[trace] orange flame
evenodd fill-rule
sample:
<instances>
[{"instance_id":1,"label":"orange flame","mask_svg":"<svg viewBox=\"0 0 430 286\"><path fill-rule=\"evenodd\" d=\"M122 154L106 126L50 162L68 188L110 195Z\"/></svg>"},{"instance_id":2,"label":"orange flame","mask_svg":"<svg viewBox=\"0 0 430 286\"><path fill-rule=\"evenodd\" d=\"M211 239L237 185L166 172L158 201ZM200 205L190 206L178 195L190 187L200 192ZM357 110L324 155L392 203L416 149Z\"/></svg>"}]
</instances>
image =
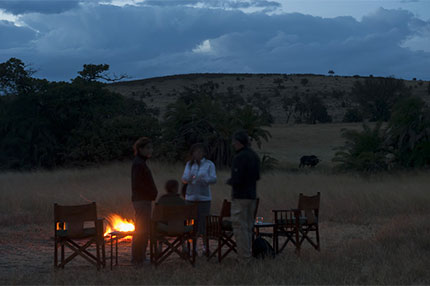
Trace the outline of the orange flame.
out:
<instances>
[{"instance_id":1,"label":"orange flame","mask_svg":"<svg viewBox=\"0 0 430 286\"><path fill-rule=\"evenodd\" d=\"M135 226L133 220L128 220L123 218L117 214L111 214L113 215L109 215L106 219L108 222L104 236L108 236L110 232L114 231L127 232L131 232L135 230ZM127 239L131 239L131 235L124 238Z\"/></svg>"}]
</instances>

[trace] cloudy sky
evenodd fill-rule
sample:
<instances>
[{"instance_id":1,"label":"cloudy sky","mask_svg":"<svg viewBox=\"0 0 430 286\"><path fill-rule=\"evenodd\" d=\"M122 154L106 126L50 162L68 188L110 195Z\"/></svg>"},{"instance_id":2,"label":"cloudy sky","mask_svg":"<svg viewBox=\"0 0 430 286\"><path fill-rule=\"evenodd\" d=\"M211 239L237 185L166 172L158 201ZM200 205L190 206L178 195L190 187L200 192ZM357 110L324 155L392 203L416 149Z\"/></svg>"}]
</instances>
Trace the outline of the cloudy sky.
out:
<instances>
[{"instance_id":1,"label":"cloudy sky","mask_svg":"<svg viewBox=\"0 0 430 286\"><path fill-rule=\"evenodd\" d=\"M185 73L215 72L236 73L309 73L326 74L329 69L340 75L366 75L392 76L409 79L414 78L430 80L430 0L0 0L0 62L6 61L11 57L18 57L38 71L35 76L52 80L69 80L75 77L85 63L107 63L116 74L126 73L134 79Z\"/></svg>"}]
</instances>

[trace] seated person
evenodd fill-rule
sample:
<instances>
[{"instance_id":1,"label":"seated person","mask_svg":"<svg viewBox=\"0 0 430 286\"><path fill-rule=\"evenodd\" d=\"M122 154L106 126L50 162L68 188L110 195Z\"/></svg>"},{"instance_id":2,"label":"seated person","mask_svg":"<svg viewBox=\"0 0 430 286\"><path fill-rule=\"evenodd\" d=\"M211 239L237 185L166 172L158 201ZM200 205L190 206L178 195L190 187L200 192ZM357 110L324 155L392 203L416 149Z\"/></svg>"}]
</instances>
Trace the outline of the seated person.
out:
<instances>
[{"instance_id":1,"label":"seated person","mask_svg":"<svg viewBox=\"0 0 430 286\"><path fill-rule=\"evenodd\" d=\"M189 205L188 201L187 203L183 198L182 199L179 193L179 184L177 180L168 180L165 185L166 194L165 194L160 197L156 203L156 205L167 206L182 206ZM160 221L157 226L158 231L165 232L167 232L168 228L168 222L162 222ZM186 226L184 222L184 231L188 231L192 230L193 226L191 225Z\"/></svg>"},{"instance_id":2,"label":"seated person","mask_svg":"<svg viewBox=\"0 0 430 286\"><path fill-rule=\"evenodd\" d=\"M179 184L177 180L168 180L165 185L166 194L162 195L155 204L159 205L172 206L176 206L187 205L188 203L182 198L181 197L179 193Z\"/></svg>"}]
</instances>

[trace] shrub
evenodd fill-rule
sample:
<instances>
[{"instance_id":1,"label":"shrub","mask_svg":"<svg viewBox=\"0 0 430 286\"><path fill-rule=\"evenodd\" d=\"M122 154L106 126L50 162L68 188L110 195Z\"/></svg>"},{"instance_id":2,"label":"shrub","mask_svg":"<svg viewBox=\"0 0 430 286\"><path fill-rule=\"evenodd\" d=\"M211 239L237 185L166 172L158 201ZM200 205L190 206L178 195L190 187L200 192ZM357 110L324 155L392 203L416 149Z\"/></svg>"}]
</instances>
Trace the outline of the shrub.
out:
<instances>
[{"instance_id":1,"label":"shrub","mask_svg":"<svg viewBox=\"0 0 430 286\"><path fill-rule=\"evenodd\" d=\"M267 154L263 154L262 158L261 159L261 172L269 172L275 170L279 163L279 161L271 156Z\"/></svg>"},{"instance_id":2,"label":"shrub","mask_svg":"<svg viewBox=\"0 0 430 286\"><path fill-rule=\"evenodd\" d=\"M342 122L348 123L357 122L361 122L363 121L363 117L359 109L357 108L353 108L347 110L343 118Z\"/></svg>"},{"instance_id":3,"label":"shrub","mask_svg":"<svg viewBox=\"0 0 430 286\"><path fill-rule=\"evenodd\" d=\"M335 156L332 161L338 163L337 168L341 170L353 170L366 173L370 173L387 169L387 165L385 159L386 152L384 148L384 137L383 130L381 130L381 123L378 123L372 130L368 125L363 124L363 131L349 130L342 130L342 137L346 139L345 146L338 148L340 150L334 154Z\"/></svg>"},{"instance_id":4,"label":"shrub","mask_svg":"<svg viewBox=\"0 0 430 286\"><path fill-rule=\"evenodd\" d=\"M306 107L305 117L305 121L310 124L323 123L331 122L332 120L331 116L328 115L327 108L324 104L322 100L316 95L312 95L305 98L304 106Z\"/></svg>"},{"instance_id":5,"label":"shrub","mask_svg":"<svg viewBox=\"0 0 430 286\"><path fill-rule=\"evenodd\" d=\"M363 131L343 130L342 136L347 139L344 146L335 155L332 161L340 163L338 167L343 170L356 170L366 172L373 172L390 168L394 165L406 168L418 168L430 166L430 110L425 104L423 100L417 97L409 97L402 100L395 104L388 126L385 130L381 130L381 123L378 123L373 130L365 124L363 124Z\"/></svg>"},{"instance_id":6,"label":"shrub","mask_svg":"<svg viewBox=\"0 0 430 286\"><path fill-rule=\"evenodd\" d=\"M427 159L427 145L430 140L430 111L423 100L417 97L410 97L401 100L394 106L392 116L390 119L387 134L386 144L393 148L396 151L398 159L401 165L405 167L422 167ZM419 157L420 153L422 156L422 161Z\"/></svg>"},{"instance_id":7,"label":"shrub","mask_svg":"<svg viewBox=\"0 0 430 286\"><path fill-rule=\"evenodd\" d=\"M306 86L308 83L309 82L307 78L303 78L302 80L301 78L301 84L304 86Z\"/></svg>"},{"instance_id":8,"label":"shrub","mask_svg":"<svg viewBox=\"0 0 430 286\"><path fill-rule=\"evenodd\" d=\"M356 81L353 86L351 92L354 99L359 105L362 114L371 121L380 121L378 120L387 121L390 117L392 108L396 101L403 97L410 96L410 90L405 86L404 81L392 78L368 78L363 81Z\"/></svg>"},{"instance_id":9,"label":"shrub","mask_svg":"<svg viewBox=\"0 0 430 286\"><path fill-rule=\"evenodd\" d=\"M261 118L263 124L268 125L272 124L274 121L274 119L271 113L271 103L272 103L269 97L263 95L257 92L252 95L248 97L248 102L255 107L258 111Z\"/></svg>"}]
</instances>

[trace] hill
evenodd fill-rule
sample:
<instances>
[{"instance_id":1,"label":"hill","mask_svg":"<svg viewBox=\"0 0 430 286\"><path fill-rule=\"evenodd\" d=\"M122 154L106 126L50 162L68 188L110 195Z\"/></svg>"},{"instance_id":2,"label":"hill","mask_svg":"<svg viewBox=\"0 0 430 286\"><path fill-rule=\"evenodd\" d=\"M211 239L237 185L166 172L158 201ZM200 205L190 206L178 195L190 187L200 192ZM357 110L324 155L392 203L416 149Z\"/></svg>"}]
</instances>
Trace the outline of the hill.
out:
<instances>
[{"instance_id":1,"label":"hill","mask_svg":"<svg viewBox=\"0 0 430 286\"><path fill-rule=\"evenodd\" d=\"M302 98L312 95L316 95L322 100L334 122L341 122L347 109L355 106L351 94L351 89L356 81L362 81L367 77L352 76L329 76L309 74L211 74L191 74L177 75L121 82L110 84L107 88L125 96L140 100L152 107L159 108L161 118L168 104L175 101L179 94L187 89L195 89L203 86L210 89L215 93L233 94L240 94L244 99L249 101L259 96L267 100L270 111L276 123L294 123L293 117L287 121L287 115L282 105L282 99L297 96ZM430 104L429 81L405 80L406 86L410 88L413 95L423 98L426 102Z\"/></svg>"}]
</instances>

